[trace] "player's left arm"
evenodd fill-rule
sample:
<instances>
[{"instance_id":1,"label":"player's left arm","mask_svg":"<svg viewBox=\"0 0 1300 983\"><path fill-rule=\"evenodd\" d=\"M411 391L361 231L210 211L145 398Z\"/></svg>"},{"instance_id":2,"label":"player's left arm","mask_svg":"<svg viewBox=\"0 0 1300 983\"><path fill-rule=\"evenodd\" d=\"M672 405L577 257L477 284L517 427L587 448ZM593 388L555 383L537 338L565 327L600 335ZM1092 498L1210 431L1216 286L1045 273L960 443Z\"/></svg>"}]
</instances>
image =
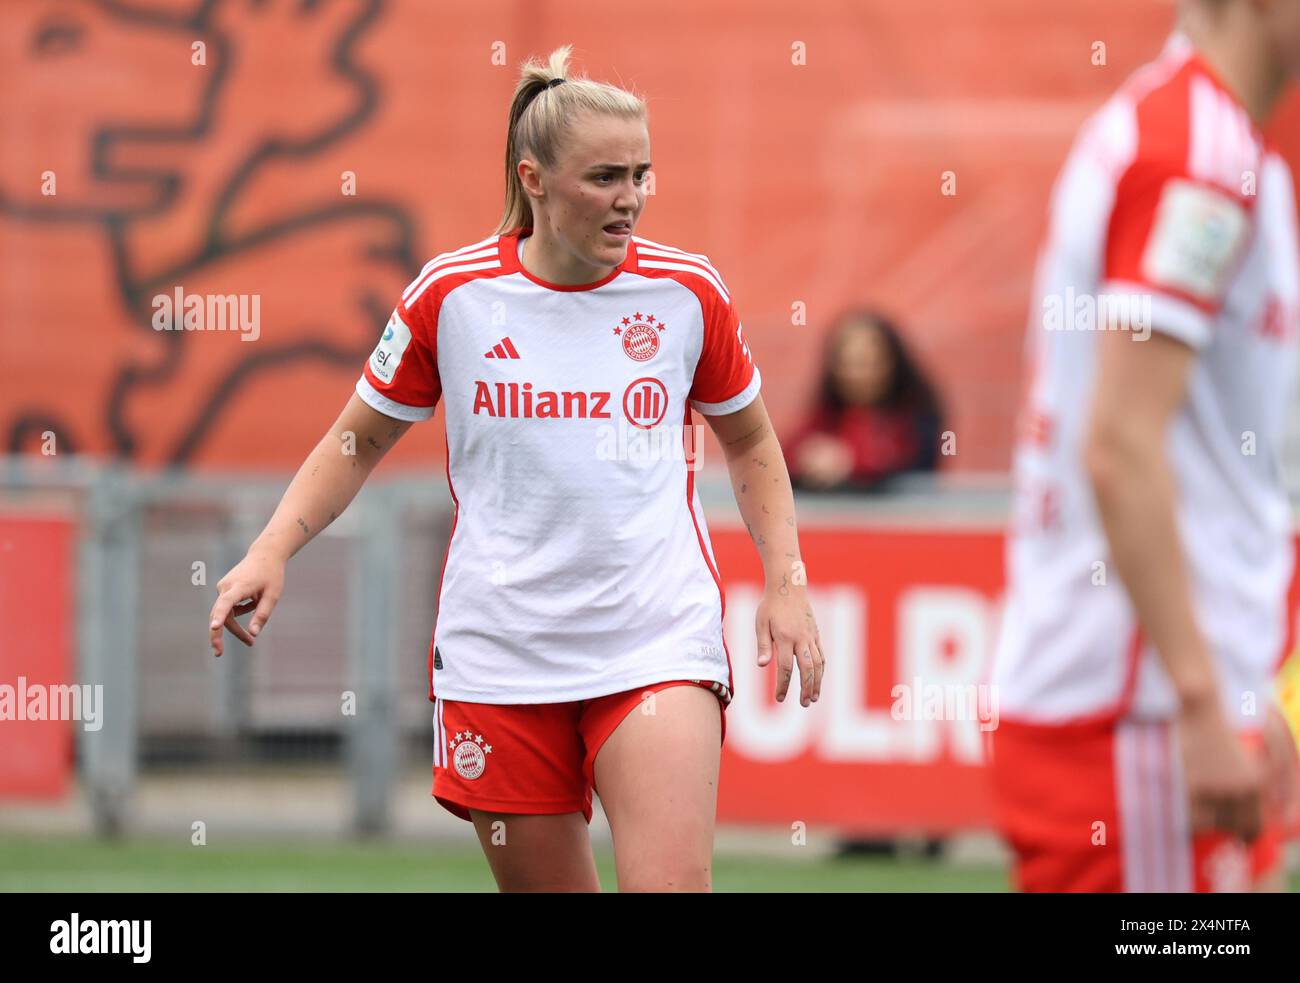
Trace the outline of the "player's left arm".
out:
<instances>
[{"instance_id":1,"label":"player's left arm","mask_svg":"<svg viewBox=\"0 0 1300 983\"><path fill-rule=\"evenodd\" d=\"M807 594L805 569L800 557L792 486L781 448L760 394L755 396L744 408L728 414L705 417L721 444L742 518L759 553L764 571L765 591L756 616L759 666L767 666L775 653L778 669L776 700L784 701L796 661L800 669L800 705L807 707L819 697L825 662L819 632Z\"/></svg>"}]
</instances>

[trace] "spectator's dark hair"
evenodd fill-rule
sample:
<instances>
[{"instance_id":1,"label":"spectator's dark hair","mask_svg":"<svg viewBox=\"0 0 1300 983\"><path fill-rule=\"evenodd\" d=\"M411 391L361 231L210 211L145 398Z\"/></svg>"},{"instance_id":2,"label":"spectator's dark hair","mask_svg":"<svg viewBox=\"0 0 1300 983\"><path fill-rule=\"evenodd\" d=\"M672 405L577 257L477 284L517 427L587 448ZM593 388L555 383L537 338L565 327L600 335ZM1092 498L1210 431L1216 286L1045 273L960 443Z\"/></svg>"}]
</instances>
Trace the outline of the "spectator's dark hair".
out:
<instances>
[{"instance_id":1,"label":"spectator's dark hair","mask_svg":"<svg viewBox=\"0 0 1300 983\"><path fill-rule=\"evenodd\" d=\"M846 330L857 330L859 325L867 325L879 331L892 358L894 368L891 382L886 394L873 405L893 409L904 409L941 419L943 415L941 403L936 393L912 356L893 320L877 310L865 308L852 308L842 312L835 320L825 343L819 399L819 408L837 418L847 406L836 386L833 368L841 338Z\"/></svg>"}]
</instances>

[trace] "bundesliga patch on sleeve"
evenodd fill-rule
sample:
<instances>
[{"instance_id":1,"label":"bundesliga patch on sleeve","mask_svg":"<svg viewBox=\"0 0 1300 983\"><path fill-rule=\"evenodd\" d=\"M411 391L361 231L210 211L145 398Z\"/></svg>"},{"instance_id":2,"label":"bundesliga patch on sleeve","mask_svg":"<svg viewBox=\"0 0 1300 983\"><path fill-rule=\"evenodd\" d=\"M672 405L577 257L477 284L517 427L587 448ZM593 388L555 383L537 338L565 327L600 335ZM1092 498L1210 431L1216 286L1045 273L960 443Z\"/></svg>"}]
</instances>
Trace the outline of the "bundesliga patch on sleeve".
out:
<instances>
[{"instance_id":1,"label":"bundesliga patch on sleeve","mask_svg":"<svg viewBox=\"0 0 1300 983\"><path fill-rule=\"evenodd\" d=\"M394 375L403 355L411 340L411 331L394 309L379 343L372 354L370 361L371 369L377 377L386 383L391 383Z\"/></svg>"},{"instance_id":2,"label":"bundesliga patch on sleeve","mask_svg":"<svg viewBox=\"0 0 1300 983\"><path fill-rule=\"evenodd\" d=\"M1175 179L1166 183L1142 260L1142 275L1152 285L1174 288L1203 301L1215 300L1221 295L1247 233L1248 219L1242 206L1225 194L1188 181Z\"/></svg>"}]
</instances>

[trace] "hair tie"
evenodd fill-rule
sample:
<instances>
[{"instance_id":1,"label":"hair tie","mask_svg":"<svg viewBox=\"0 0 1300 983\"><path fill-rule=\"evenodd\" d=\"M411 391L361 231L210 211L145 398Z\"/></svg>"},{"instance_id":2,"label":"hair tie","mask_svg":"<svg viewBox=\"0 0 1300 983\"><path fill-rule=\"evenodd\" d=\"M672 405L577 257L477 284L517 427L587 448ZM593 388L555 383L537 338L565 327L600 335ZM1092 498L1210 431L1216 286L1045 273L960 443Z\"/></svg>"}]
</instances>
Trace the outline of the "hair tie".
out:
<instances>
[{"instance_id":1,"label":"hair tie","mask_svg":"<svg viewBox=\"0 0 1300 983\"><path fill-rule=\"evenodd\" d=\"M564 78L560 77L561 78L555 78L549 81L546 88L553 88L558 85L566 81Z\"/></svg>"}]
</instances>

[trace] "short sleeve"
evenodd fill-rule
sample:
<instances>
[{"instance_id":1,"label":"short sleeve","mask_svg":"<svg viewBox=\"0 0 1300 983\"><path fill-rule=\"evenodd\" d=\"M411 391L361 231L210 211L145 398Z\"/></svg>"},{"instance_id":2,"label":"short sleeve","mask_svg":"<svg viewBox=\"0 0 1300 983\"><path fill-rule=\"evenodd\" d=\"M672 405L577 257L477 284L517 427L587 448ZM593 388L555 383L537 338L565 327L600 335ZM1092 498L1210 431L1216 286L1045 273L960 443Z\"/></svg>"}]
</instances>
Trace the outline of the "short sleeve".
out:
<instances>
[{"instance_id":1,"label":"short sleeve","mask_svg":"<svg viewBox=\"0 0 1300 983\"><path fill-rule=\"evenodd\" d=\"M412 311L400 302L392 313L377 345L367 361L356 385L357 394L375 410L400 420L419 421L432 417L441 394L436 355L436 325L429 325L422 311Z\"/></svg>"},{"instance_id":2,"label":"short sleeve","mask_svg":"<svg viewBox=\"0 0 1300 983\"><path fill-rule=\"evenodd\" d=\"M1199 349L1210 341L1213 326L1249 238L1252 220L1248 202L1224 189L1194 180L1172 164L1138 158L1119 180L1107 236L1098 311L1110 323L1123 318L1138 326L1142 317L1148 326Z\"/></svg>"},{"instance_id":3,"label":"short sleeve","mask_svg":"<svg viewBox=\"0 0 1300 983\"><path fill-rule=\"evenodd\" d=\"M762 379L743 335L743 327L731 299L709 292L703 302L704 332L702 348L689 396L696 409L703 414L713 416L729 414L744 408L758 395Z\"/></svg>"}]
</instances>

